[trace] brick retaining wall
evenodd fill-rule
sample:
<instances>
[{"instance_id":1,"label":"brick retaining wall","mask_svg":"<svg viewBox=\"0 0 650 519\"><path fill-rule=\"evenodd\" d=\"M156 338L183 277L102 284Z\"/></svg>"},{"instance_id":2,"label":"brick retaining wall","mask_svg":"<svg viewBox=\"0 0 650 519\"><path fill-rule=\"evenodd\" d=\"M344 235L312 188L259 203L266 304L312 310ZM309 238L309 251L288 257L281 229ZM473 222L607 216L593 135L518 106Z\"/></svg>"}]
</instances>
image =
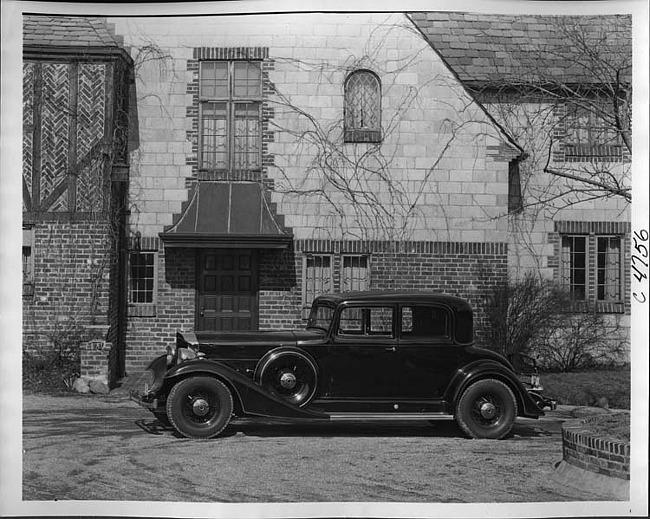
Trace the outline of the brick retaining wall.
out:
<instances>
[{"instance_id":1,"label":"brick retaining wall","mask_svg":"<svg viewBox=\"0 0 650 519\"><path fill-rule=\"evenodd\" d=\"M587 424L599 420L601 416L584 419L564 423L562 428L563 458L566 463L594 473L630 481L630 443L602 439L595 436L591 433Z\"/></svg>"}]
</instances>

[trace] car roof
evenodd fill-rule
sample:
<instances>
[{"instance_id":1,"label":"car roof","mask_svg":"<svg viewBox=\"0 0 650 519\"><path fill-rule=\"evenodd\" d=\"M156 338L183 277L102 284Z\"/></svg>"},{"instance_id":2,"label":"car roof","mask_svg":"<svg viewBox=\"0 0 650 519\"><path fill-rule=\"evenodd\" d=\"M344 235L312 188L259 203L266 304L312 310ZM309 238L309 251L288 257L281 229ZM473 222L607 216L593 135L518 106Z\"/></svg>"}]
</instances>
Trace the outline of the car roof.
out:
<instances>
[{"instance_id":1,"label":"car roof","mask_svg":"<svg viewBox=\"0 0 650 519\"><path fill-rule=\"evenodd\" d=\"M417 302L422 303L432 303L445 304L459 310L471 310L471 307L467 301L459 297L434 291L416 290L409 290L407 291L357 291L338 293L325 294L318 296L317 300L322 301L329 301L336 304L344 302L358 302L411 303Z\"/></svg>"}]
</instances>

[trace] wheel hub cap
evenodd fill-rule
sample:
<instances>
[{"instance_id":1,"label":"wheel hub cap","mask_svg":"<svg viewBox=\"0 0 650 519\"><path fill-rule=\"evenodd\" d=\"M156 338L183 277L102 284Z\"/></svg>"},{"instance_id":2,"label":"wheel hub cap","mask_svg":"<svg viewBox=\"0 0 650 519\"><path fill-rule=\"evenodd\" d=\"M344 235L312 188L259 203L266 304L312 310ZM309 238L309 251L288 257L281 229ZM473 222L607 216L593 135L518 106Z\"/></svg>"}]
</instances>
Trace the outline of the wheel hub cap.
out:
<instances>
[{"instance_id":1,"label":"wheel hub cap","mask_svg":"<svg viewBox=\"0 0 650 519\"><path fill-rule=\"evenodd\" d=\"M194 414L198 416L204 416L208 413L209 409L209 404L204 398L199 398L194 401L192 405Z\"/></svg>"},{"instance_id":2,"label":"wheel hub cap","mask_svg":"<svg viewBox=\"0 0 650 519\"><path fill-rule=\"evenodd\" d=\"M283 388L288 389L293 389L296 385L297 381L296 376L292 373L283 373L281 377L280 378L280 383Z\"/></svg>"},{"instance_id":3,"label":"wheel hub cap","mask_svg":"<svg viewBox=\"0 0 650 519\"><path fill-rule=\"evenodd\" d=\"M480 410L481 416L486 419L491 419L495 417L497 411L495 406L492 403L486 402L481 405Z\"/></svg>"}]
</instances>

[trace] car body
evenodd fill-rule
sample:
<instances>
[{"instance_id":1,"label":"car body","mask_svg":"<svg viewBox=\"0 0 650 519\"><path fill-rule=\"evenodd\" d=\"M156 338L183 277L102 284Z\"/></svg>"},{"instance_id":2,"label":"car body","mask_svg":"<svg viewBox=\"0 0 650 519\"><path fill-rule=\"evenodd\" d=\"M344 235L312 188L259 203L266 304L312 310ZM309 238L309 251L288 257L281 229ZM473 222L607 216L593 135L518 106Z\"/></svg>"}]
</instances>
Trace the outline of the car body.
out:
<instances>
[{"instance_id":1,"label":"car body","mask_svg":"<svg viewBox=\"0 0 650 519\"><path fill-rule=\"evenodd\" d=\"M544 414L540 395L529 393L505 358L495 352L474 346L472 308L464 299L448 295L418 291L392 292L353 292L318 296L313 302L306 329L295 331L264 331L202 334L178 332L176 344L167 347L167 353L153 360L147 370L150 378L143 393L133 392L132 397L187 438L207 438L219 435L233 416L320 420L422 420L455 419L465 435L477 438L502 438L509 433L517 416L536 418Z\"/></svg>"}]
</instances>

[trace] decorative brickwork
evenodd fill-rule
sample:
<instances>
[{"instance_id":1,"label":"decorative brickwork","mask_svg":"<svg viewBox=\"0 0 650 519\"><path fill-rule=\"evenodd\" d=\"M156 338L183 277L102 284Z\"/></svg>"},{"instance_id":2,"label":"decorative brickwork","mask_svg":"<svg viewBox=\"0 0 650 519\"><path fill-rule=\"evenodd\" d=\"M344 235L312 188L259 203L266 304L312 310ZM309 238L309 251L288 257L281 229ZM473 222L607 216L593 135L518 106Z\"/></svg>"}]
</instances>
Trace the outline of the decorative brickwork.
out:
<instances>
[{"instance_id":1,"label":"decorative brickwork","mask_svg":"<svg viewBox=\"0 0 650 519\"><path fill-rule=\"evenodd\" d=\"M587 419L565 422L562 427L563 457L565 462L582 469L598 474L630 481L630 447L629 443L607 440L599 438L589 431L588 423L599 421L602 417L596 416Z\"/></svg>"}]
</instances>

